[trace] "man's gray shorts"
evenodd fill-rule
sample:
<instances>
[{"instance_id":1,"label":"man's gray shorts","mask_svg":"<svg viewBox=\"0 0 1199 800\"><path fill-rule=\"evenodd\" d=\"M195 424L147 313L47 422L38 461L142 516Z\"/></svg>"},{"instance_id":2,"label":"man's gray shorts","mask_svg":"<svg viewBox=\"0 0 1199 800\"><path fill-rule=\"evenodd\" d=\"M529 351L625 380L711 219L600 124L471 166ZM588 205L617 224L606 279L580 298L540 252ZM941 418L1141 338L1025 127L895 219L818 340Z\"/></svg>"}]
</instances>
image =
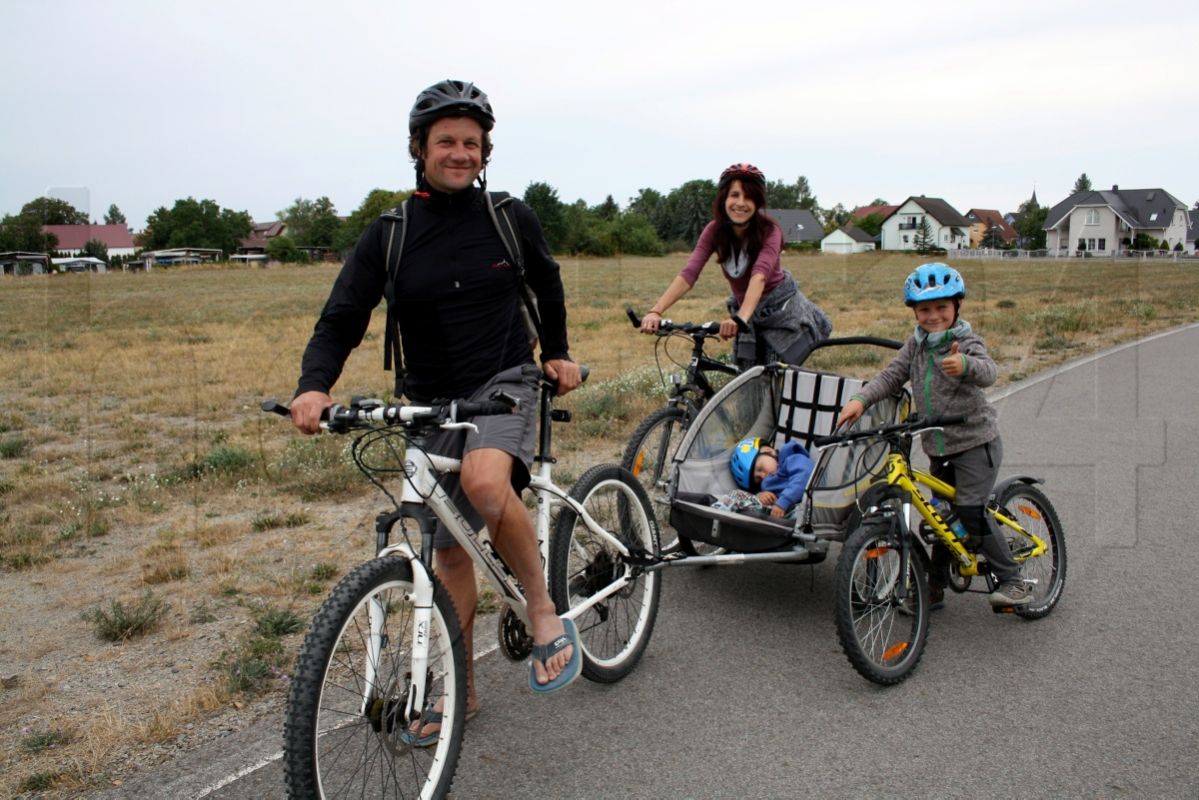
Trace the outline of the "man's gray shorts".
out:
<instances>
[{"instance_id":1,"label":"man's gray shorts","mask_svg":"<svg viewBox=\"0 0 1199 800\"><path fill-rule=\"evenodd\" d=\"M512 484L518 493L528 484L530 476L529 467L533 461L538 415L538 386L541 370L532 363L504 370L466 399L477 401L489 399L497 390L519 399L520 407L512 414L474 417L471 421L479 431L442 431L429 438L427 449L431 452L458 458L476 449L498 449L514 457ZM461 488L459 474L442 476L440 483L471 524L477 529L483 525L482 519L468 502ZM455 546L456 542L441 522L437 521L433 547L440 549Z\"/></svg>"},{"instance_id":2,"label":"man's gray shorts","mask_svg":"<svg viewBox=\"0 0 1199 800\"><path fill-rule=\"evenodd\" d=\"M1002 439L997 435L992 441L947 457L930 458L932 475L955 485L956 493L955 505L984 506L994 486L1003 457Z\"/></svg>"}]
</instances>

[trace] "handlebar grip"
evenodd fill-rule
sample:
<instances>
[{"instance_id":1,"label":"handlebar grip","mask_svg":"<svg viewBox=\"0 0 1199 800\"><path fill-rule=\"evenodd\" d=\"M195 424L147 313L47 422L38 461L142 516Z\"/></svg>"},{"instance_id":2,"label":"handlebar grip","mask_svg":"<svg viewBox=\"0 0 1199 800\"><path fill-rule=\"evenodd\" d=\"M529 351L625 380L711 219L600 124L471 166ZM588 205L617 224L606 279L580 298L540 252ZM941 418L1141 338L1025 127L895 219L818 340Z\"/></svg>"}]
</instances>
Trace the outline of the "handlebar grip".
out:
<instances>
[{"instance_id":1,"label":"handlebar grip","mask_svg":"<svg viewBox=\"0 0 1199 800\"><path fill-rule=\"evenodd\" d=\"M743 333L747 333L751 331L751 326L737 314L730 315L737 327L739 332Z\"/></svg>"},{"instance_id":2,"label":"handlebar grip","mask_svg":"<svg viewBox=\"0 0 1199 800\"><path fill-rule=\"evenodd\" d=\"M966 422L967 416L959 414L957 415L941 415L928 418L923 420L923 424L929 427L942 427L956 425Z\"/></svg>"},{"instance_id":3,"label":"handlebar grip","mask_svg":"<svg viewBox=\"0 0 1199 800\"><path fill-rule=\"evenodd\" d=\"M455 418L462 420L477 416L486 416L512 413L515 407L510 398L503 399L493 399L481 401L461 401L455 404L456 408Z\"/></svg>"},{"instance_id":4,"label":"handlebar grip","mask_svg":"<svg viewBox=\"0 0 1199 800\"><path fill-rule=\"evenodd\" d=\"M625 312L634 327L640 328L641 324L641 320L634 311L632 307L626 307Z\"/></svg>"},{"instance_id":5,"label":"handlebar grip","mask_svg":"<svg viewBox=\"0 0 1199 800\"><path fill-rule=\"evenodd\" d=\"M281 416L290 417L290 408L284 404L280 403L273 399L269 399L262 402L260 407L263 412L279 414Z\"/></svg>"}]
</instances>

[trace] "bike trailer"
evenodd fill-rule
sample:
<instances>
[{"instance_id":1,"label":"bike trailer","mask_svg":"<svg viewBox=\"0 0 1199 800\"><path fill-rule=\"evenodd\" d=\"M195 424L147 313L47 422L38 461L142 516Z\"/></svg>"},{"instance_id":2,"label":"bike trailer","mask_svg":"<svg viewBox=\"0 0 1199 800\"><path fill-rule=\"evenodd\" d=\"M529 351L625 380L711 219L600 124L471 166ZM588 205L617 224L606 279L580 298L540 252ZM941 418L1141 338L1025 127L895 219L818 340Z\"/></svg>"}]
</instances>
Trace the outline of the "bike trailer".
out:
<instances>
[{"instance_id":1,"label":"bike trailer","mask_svg":"<svg viewBox=\"0 0 1199 800\"><path fill-rule=\"evenodd\" d=\"M712 501L736 489L729 464L733 447L744 438L759 437L777 447L796 439L811 452L813 438L830 434L841 406L865 383L861 380L810 369L776 365L751 367L732 380L703 407L683 438L672 464L669 486L671 524L681 537L740 552L763 552L791 545L799 532L827 539L844 539L858 497L880 477L888 451L876 442L828 449L812 454L816 462L802 503L791 520L763 517L713 508ZM872 427L899 421L909 412L907 392L871 406L854 427Z\"/></svg>"}]
</instances>

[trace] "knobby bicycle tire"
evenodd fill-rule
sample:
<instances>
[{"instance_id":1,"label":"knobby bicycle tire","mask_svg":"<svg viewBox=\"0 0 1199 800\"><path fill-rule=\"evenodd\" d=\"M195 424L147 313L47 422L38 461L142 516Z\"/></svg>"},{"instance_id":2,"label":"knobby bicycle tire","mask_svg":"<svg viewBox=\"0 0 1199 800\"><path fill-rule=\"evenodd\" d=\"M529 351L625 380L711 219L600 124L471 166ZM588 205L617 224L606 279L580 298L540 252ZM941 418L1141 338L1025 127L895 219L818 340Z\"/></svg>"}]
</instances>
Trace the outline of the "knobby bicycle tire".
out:
<instances>
[{"instance_id":1,"label":"knobby bicycle tire","mask_svg":"<svg viewBox=\"0 0 1199 800\"><path fill-rule=\"evenodd\" d=\"M1032 597L1028 605L1016 607L1015 614L1028 619L1039 619L1049 614L1060 600L1065 583L1067 563L1066 546L1062 525L1055 509L1043 491L1036 487L1025 483L1014 483L1007 488L998 501L1005 514L1048 544L1049 550L1040 556L1020 562L1024 577L1037 581L1031 585ZM1015 557L1027 540L1017 534L1009 535L1006 526L997 526Z\"/></svg>"},{"instance_id":2,"label":"knobby bicycle tire","mask_svg":"<svg viewBox=\"0 0 1199 800\"><path fill-rule=\"evenodd\" d=\"M635 667L647 647L655 623L660 594L661 572L634 572L630 583L575 618L584 657L583 675L594 682L609 683L622 679ZM564 503L550 541L550 592L559 613L564 613L604 590L630 569L617 550L591 532L580 515ZM570 494L604 530L614 535L633 553L642 557L658 552L657 527L652 507L643 487L627 470L612 464L590 468L573 487Z\"/></svg>"},{"instance_id":3,"label":"knobby bicycle tire","mask_svg":"<svg viewBox=\"0 0 1199 800\"><path fill-rule=\"evenodd\" d=\"M302 647L289 695L284 728L284 772L289 798L325 798L360 796L443 798L450 790L462 744L466 698L465 652L457 616L446 590L434 579L434 605L431 625L426 709L442 703L443 721L438 739L429 747L416 747L401 720L410 681L413 616L409 594L413 589L411 564L400 557L385 557L362 564L340 581L315 617ZM367 608L374 601L383 612L382 642L374 691L367 691L365 673L365 646L370 634Z\"/></svg>"},{"instance_id":4,"label":"knobby bicycle tire","mask_svg":"<svg viewBox=\"0 0 1199 800\"><path fill-rule=\"evenodd\" d=\"M907 597L901 605L894 595L900 580L900 535L893 520L867 520L847 538L838 561L834 582L834 607L836 627L842 648L855 670L870 681L883 685L893 685L905 680L918 664L927 641L929 605L927 581L921 560L916 554L917 544L911 541L906 573Z\"/></svg>"},{"instance_id":5,"label":"knobby bicycle tire","mask_svg":"<svg viewBox=\"0 0 1199 800\"><path fill-rule=\"evenodd\" d=\"M656 410L643 420L631 436L620 464L633 475L643 487L652 504L663 540L662 545L663 550L670 550L679 542L670 525L670 500L668 493L669 470L675 454L689 423L689 417L686 409L675 406L666 406Z\"/></svg>"}]
</instances>

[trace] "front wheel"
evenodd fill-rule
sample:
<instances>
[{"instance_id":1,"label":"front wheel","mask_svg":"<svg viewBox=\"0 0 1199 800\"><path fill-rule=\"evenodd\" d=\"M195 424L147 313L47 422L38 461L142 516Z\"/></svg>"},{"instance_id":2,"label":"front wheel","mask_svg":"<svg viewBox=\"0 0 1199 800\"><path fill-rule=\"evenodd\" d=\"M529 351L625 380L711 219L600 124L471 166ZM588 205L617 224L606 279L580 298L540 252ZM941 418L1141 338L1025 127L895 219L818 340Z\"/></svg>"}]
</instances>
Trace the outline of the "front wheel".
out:
<instances>
[{"instance_id":1,"label":"front wheel","mask_svg":"<svg viewBox=\"0 0 1199 800\"><path fill-rule=\"evenodd\" d=\"M1027 557L1033 545L1028 538L999 522L998 527L1014 558L1021 566L1024 577L1029 583L1032 594L1029 605L1016 607L1015 613L1030 620L1044 617L1052 611L1060 598L1064 587L1067 563L1063 528L1055 509L1041 490L1029 484L1014 483L1005 490L999 501L1001 512L1024 530L1034 534L1047 544L1046 552L1034 558Z\"/></svg>"},{"instance_id":2,"label":"front wheel","mask_svg":"<svg viewBox=\"0 0 1199 800\"><path fill-rule=\"evenodd\" d=\"M687 415L684 409L676 406L667 406L656 410L643 421L633 433L623 456L621 466L628 470L644 488L653 505L659 529L664 537L662 544L663 550L673 549L678 543L678 539L670 527L670 499L668 495L669 470L686 428Z\"/></svg>"},{"instance_id":3,"label":"front wheel","mask_svg":"<svg viewBox=\"0 0 1199 800\"><path fill-rule=\"evenodd\" d=\"M465 653L456 612L444 588L434 581L434 602L428 636L425 708L442 712L441 730L427 741L417 741L410 731L420 732L420 725L405 721L405 709L411 687L415 615L411 564L402 558L386 557L367 562L345 576L319 610L304 641L289 695L284 727L284 771L289 798L389 797L442 798L449 793L462 743L465 708L466 676Z\"/></svg>"},{"instance_id":4,"label":"front wheel","mask_svg":"<svg viewBox=\"0 0 1199 800\"><path fill-rule=\"evenodd\" d=\"M848 537L843 546L835 574L834 593L835 621L842 648L856 671L869 680L882 685L891 685L903 681L916 666L922 655L927 636L928 590L926 579L914 542L910 542L905 564L900 536L891 520L868 519ZM898 597L900 586L906 597Z\"/></svg>"},{"instance_id":5,"label":"front wheel","mask_svg":"<svg viewBox=\"0 0 1199 800\"><path fill-rule=\"evenodd\" d=\"M559 614L583 605L599 595L603 596L574 618L583 650L583 674L592 681L610 683L621 679L636 666L649 642L658 609L661 575L631 564L609 540L595 530L571 505L563 504L550 542L549 588ZM633 557L644 559L658 552L657 526L652 505L643 487L628 471L615 465L599 465L587 471L571 489L570 497L576 500L594 525L623 544Z\"/></svg>"}]
</instances>

